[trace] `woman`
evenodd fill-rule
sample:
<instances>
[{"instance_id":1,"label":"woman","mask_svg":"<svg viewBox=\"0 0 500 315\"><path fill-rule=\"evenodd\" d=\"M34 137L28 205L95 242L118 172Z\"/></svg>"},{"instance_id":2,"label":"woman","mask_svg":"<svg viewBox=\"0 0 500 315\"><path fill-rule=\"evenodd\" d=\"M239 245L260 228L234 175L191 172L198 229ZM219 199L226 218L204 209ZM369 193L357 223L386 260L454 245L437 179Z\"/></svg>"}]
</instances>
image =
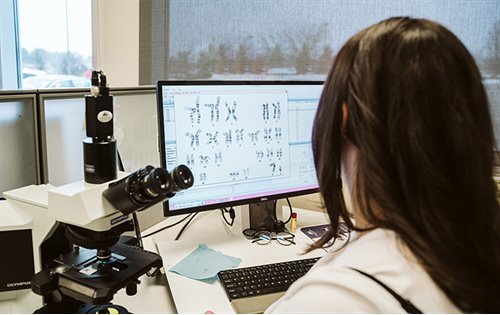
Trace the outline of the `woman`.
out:
<instances>
[{"instance_id":1,"label":"woman","mask_svg":"<svg viewBox=\"0 0 500 315\"><path fill-rule=\"evenodd\" d=\"M494 162L494 139L488 102L477 66L465 47L451 32L435 22L404 17L388 19L364 30L352 37L339 52L327 79L316 116L313 134L313 146L319 185L332 226L331 232L315 246L320 247L336 235L342 220L357 233L353 240L339 252L325 255L304 277L293 284L285 295L266 311L282 313L318 313L349 312L382 313L420 312L441 313L467 312L500 313L500 209L496 196L496 186L492 178ZM343 193L352 199L352 209L346 209ZM397 296L410 301L398 303Z\"/></svg>"}]
</instances>

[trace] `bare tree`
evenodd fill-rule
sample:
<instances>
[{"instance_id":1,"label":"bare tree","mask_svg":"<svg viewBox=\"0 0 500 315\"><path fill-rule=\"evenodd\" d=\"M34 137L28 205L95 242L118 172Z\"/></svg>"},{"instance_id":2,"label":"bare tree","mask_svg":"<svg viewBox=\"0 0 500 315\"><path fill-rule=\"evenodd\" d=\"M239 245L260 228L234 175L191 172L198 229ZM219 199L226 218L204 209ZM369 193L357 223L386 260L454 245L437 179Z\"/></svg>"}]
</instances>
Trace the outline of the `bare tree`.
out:
<instances>
[{"instance_id":1,"label":"bare tree","mask_svg":"<svg viewBox=\"0 0 500 315\"><path fill-rule=\"evenodd\" d=\"M31 62L35 67L37 69L47 71L47 52L43 49L37 48L32 51L31 56Z\"/></svg>"},{"instance_id":2,"label":"bare tree","mask_svg":"<svg viewBox=\"0 0 500 315\"><path fill-rule=\"evenodd\" d=\"M215 73L220 74L221 74L225 73L229 63L230 46L227 44L220 44L218 45L217 54L217 60L215 66Z\"/></svg>"},{"instance_id":3,"label":"bare tree","mask_svg":"<svg viewBox=\"0 0 500 315\"><path fill-rule=\"evenodd\" d=\"M73 52L63 52L65 53L46 51L45 49L37 48L32 51L31 52L23 48L22 51L22 62L23 64L38 70L42 70L52 74L58 74L75 75L80 76L84 74L87 70L91 69L91 57L85 58L80 54Z\"/></svg>"},{"instance_id":4,"label":"bare tree","mask_svg":"<svg viewBox=\"0 0 500 315\"><path fill-rule=\"evenodd\" d=\"M243 44L240 44L234 60L233 71L233 73L238 74L242 74L246 72L248 72L250 63L249 53L249 49L248 44L247 44L241 43Z\"/></svg>"},{"instance_id":5,"label":"bare tree","mask_svg":"<svg viewBox=\"0 0 500 315\"><path fill-rule=\"evenodd\" d=\"M258 54L253 58L251 66L251 73L256 74L262 74L264 71L264 58L262 55Z\"/></svg>"},{"instance_id":6,"label":"bare tree","mask_svg":"<svg viewBox=\"0 0 500 315\"><path fill-rule=\"evenodd\" d=\"M327 28L327 24L322 24L317 28L306 30L301 30L301 33L293 35L288 35L287 37L295 62L295 66L297 74L304 74L313 71L313 61L320 56L319 48L321 44L325 39L328 32Z\"/></svg>"},{"instance_id":7,"label":"bare tree","mask_svg":"<svg viewBox=\"0 0 500 315\"><path fill-rule=\"evenodd\" d=\"M271 49L270 51L269 62L268 66L271 67L283 67L287 64L286 63L287 58L286 58L282 48L282 45L280 43L276 43Z\"/></svg>"},{"instance_id":8,"label":"bare tree","mask_svg":"<svg viewBox=\"0 0 500 315\"><path fill-rule=\"evenodd\" d=\"M169 64L168 66L170 74L175 77L184 79L188 78L191 72L192 68L192 64L190 61L190 52L184 51L179 51L176 55L169 58Z\"/></svg>"},{"instance_id":9,"label":"bare tree","mask_svg":"<svg viewBox=\"0 0 500 315\"><path fill-rule=\"evenodd\" d=\"M333 49L328 44L323 47L323 50L321 55L320 55L315 64L314 72L317 73L328 73L331 64L333 59Z\"/></svg>"},{"instance_id":10,"label":"bare tree","mask_svg":"<svg viewBox=\"0 0 500 315\"><path fill-rule=\"evenodd\" d=\"M214 70L215 66L215 58L211 57L209 52L203 51L199 52L199 57L197 65L198 70L198 74L197 78L200 79L206 79L210 78Z\"/></svg>"}]
</instances>

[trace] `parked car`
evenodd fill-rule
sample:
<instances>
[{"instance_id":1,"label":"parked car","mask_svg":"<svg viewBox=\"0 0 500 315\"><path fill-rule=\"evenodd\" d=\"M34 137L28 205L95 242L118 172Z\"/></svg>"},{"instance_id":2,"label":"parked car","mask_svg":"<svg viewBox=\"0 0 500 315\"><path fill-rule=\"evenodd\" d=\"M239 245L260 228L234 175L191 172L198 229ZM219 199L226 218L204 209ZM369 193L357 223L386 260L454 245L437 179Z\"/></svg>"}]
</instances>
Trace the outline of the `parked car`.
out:
<instances>
[{"instance_id":1,"label":"parked car","mask_svg":"<svg viewBox=\"0 0 500 315\"><path fill-rule=\"evenodd\" d=\"M29 89L52 88L72 88L91 87L90 79L82 77L66 75L45 75L41 76L34 76L23 79L23 89Z\"/></svg>"}]
</instances>

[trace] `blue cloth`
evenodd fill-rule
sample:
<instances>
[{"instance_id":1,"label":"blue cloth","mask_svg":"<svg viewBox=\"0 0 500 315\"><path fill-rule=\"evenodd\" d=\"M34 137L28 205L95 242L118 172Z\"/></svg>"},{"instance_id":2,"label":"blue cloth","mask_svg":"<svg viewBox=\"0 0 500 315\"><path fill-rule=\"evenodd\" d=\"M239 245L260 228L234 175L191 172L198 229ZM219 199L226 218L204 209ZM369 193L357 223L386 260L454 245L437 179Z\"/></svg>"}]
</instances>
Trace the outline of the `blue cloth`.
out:
<instances>
[{"instance_id":1,"label":"blue cloth","mask_svg":"<svg viewBox=\"0 0 500 315\"><path fill-rule=\"evenodd\" d=\"M223 254L212 249L208 248L208 246L204 244L199 244L197 248L169 270L169 271L197 280L209 283L213 283L217 278L217 274L219 271L236 267L241 263L241 259Z\"/></svg>"}]
</instances>

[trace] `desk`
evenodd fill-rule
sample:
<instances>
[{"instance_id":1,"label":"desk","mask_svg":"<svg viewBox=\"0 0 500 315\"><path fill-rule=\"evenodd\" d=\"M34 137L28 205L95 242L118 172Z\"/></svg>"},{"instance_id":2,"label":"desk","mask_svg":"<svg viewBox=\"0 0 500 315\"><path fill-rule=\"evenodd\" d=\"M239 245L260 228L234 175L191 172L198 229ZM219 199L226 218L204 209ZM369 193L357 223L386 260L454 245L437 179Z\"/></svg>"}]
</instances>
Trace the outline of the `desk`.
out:
<instances>
[{"instance_id":1,"label":"desk","mask_svg":"<svg viewBox=\"0 0 500 315\"><path fill-rule=\"evenodd\" d=\"M229 255L242 258L241 267L309 257L323 256L326 252L322 250L316 250L303 256L299 256L311 242L300 230L301 227L322 224L329 222L327 216L320 212L296 209L298 215L296 236L295 240L298 245L283 246L274 241L267 245L253 244L242 236L240 208L235 208L237 217L232 228L223 221L220 211L208 211L199 213L183 233L179 241L173 241L184 223L178 225L143 240L145 249L161 253L166 274L151 278L143 275L140 279L141 283L138 287L137 294L133 296L127 296L124 289L118 292L112 302L125 307L132 313L200 313L210 310L216 313L234 313L229 301L219 282L208 284L187 278L167 271L173 266L194 250L201 242L213 249ZM30 313L42 306L41 297L28 290L23 290L17 293L17 299L0 301L0 313ZM183 215L169 218L148 230L144 231L143 235L182 219Z\"/></svg>"},{"instance_id":2,"label":"desk","mask_svg":"<svg viewBox=\"0 0 500 315\"><path fill-rule=\"evenodd\" d=\"M155 245L162 257L166 275L161 277L153 278L142 277L137 295L130 297L126 296L123 289L117 294L113 302L127 307L129 311L143 313L202 313L208 310L218 313L234 313L229 301L219 281L209 284L189 278L167 271L173 266L193 251L201 243L217 251L242 259L240 267L270 263L325 255L325 251L321 249L302 255L303 251L311 244L311 240L300 231L300 227L328 223L327 217L324 213L298 209L298 214L296 236L295 240L298 245L283 246L274 241L267 245L253 244L242 235L241 216L237 211L237 218L234 225L230 227L223 221L220 211L209 211L198 214L181 236L180 241L173 241L183 224L159 233L152 238L146 238L144 246L149 250ZM183 217L179 216L175 218L169 218L162 225L168 225ZM162 226L158 225L150 230L157 230Z\"/></svg>"}]
</instances>

